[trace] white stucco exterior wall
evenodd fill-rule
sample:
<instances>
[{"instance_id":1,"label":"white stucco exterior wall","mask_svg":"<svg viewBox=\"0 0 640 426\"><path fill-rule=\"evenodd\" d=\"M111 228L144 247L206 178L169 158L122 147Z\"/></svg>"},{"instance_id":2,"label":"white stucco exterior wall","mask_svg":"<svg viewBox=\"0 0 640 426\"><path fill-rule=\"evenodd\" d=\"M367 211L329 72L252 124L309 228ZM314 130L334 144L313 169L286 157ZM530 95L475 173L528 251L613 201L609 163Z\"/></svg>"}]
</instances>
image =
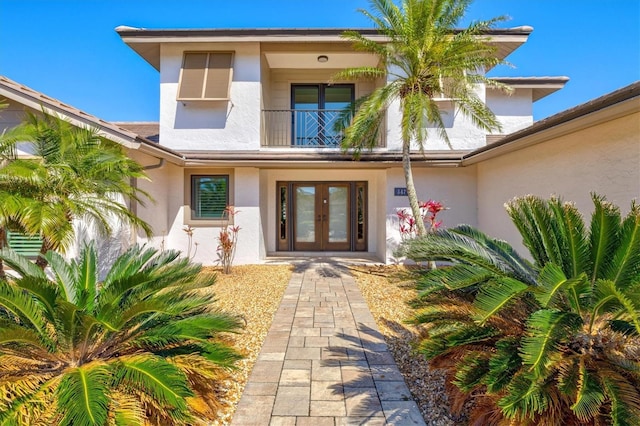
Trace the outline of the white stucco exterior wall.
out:
<instances>
[{"instance_id":1,"label":"white stucco exterior wall","mask_svg":"<svg viewBox=\"0 0 640 426\"><path fill-rule=\"evenodd\" d=\"M514 90L511 94L496 90L487 89L486 104L492 110L502 125L502 131L493 133L509 134L529 126L533 123L533 112L532 89L520 89Z\"/></svg>"},{"instance_id":2,"label":"white stucco exterior wall","mask_svg":"<svg viewBox=\"0 0 640 426\"><path fill-rule=\"evenodd\" d=\"M590 192L606 196L608 200L619 206L626 214L632 199L640 199L640 112L630 115L561 136L557 138L485 161L478 164L478 225L481 230L496 238L507 240L521 253L526 253L518 233L505 211L504 203L516 196L532 194L547 198L554 193L564 200L574 202L588 221L593 209Z\"/></svg>"},{"instance_id":3,"label":"white stucco exterior wall","mask_svg":"<svg viewBox=\"0 0 640 426\"><path fill-rule=\"evenodd\" d=\"M442 202L447 209L438 215L438 219L443 221L442 227L450 227L462 224L477 226L476 168L472 166L467 168L427 168L413 167L413 173L414 181L419 201L431 200ZM386 234L386 261L393 264L396 260L393 253L397 248L401 240L397 212L403 208L410 214L411 210L407 196L394 196L394 187L406 187L403 171L400 167L387 170L386 176L386 204L385 209L386 217L385 222Z\"/></svg>"},{"instance_id":4,"label":"white stucco exterior wall","mask_svg":"<svg viewBox=\"0 0 640 426\"><path fill-rule=\"evenodd\" d=\"M260 146L260 116L261 112L260 51L259 43L248 43L190 43L162 44L161 49L160 86L160 144L176 150L257 150ZM193 50L212 51L234 51L233 76L230 89L230 101L210 102L181 102L176 100L181 66L184 52Z\"/></svg>"},{"instance_id":5,"label":"white stucco exterior wall","mask_svg":"<svg viewBox=\"0 0 640 426\"><path fill-rule=\"evenodd\" d=\"M427 127L427 139L423 148L427 150L472 150L486 145L486 136L489 132L479 128L450 100L438 100L443 122L450 144L440 137L438 129L434 126ZM476 94L495 114L502 127L502 131L493 132L503 134L510 133L528 126L533 123L531 89L517 90L512 96L493 90L486 90L485 85L478 85L475 90ZM400 129L401 123L400 102L396 101L390 105L387 115L387 146L389 151L401 151L402 147L401 133ZM418 150L417 143L412 143L412 150Z\"/></svg>"},{"instance_id":6,"label":"white stucco exterior wall","mask_svg":"<svg viewBox=\"0 0 640 426\"><path fill-rule=\"evenodd\" d=\"M255 168L236 168L234 173L235 183L235 209L240 212L235 216L235 225L240 226L235 261L238 264L255 263L257 259L261 259L260 253L264 251L264 236L260 212L260 176L259 169Z\"/></svg>"}]
</instances>

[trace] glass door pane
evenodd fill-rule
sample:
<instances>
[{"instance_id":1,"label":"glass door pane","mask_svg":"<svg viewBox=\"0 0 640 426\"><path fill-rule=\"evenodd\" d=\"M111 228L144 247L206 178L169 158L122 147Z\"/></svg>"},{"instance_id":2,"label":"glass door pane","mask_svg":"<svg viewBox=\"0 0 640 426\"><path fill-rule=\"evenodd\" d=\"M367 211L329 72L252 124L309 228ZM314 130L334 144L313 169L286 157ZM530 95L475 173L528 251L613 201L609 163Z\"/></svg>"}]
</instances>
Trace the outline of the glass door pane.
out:
<instances>
[{"instance_id":1,"label":"glass door pane","mask_svg":"<svg viewBox=\"0 0 640 426\"><path fill-rule=\"evenodd\" d=\"M316 232L316 224L315 220L316 208L316 188L314 184L307 186L296 186L294 194L295 200L295 221L294 225L295 231L295 243L317 243Z\"/></svg>"},{"instance_id":2,"label":"glass door pane","mask_svg":"<svg viewBox=\"0 0 640 426\"><path fill-rule=\"evenodd\" d=\"M319 124L318 110L320 109L320 87L316 85L301 85L292 87L292 102L293 116L294 124L293 122L294 135L293 144L299 146L314 146L318 144L318 135L320 131Z\"/></svg>"},{"instance_id":3,"label":"glass door pane","mask_svg":"<svg viewBox=\"0 0 640 426\"><path fill-rule=\"evenodd\" d=\"M348 195L349 191L347 186L328 186L328 243L344 243L348 242L348 225L349 221L348 202Z\"/></svg>"},{"instance_id":4,"label":"glass door pane","mask_svg":"<svg viewBox=\"0 0 640 426\"><path fill-rule=\"evenodd\" d=\"M341 85L323 86L324 90L324 105L322 106L324 110L321 120L322 128L324 129L323 138L324 145L331 146L339 146L342 140L342 133L335 130L335 125L342 111L351 104L354 99L354 86L350 84L348 85Z\"/></svg>"}]
</instances>

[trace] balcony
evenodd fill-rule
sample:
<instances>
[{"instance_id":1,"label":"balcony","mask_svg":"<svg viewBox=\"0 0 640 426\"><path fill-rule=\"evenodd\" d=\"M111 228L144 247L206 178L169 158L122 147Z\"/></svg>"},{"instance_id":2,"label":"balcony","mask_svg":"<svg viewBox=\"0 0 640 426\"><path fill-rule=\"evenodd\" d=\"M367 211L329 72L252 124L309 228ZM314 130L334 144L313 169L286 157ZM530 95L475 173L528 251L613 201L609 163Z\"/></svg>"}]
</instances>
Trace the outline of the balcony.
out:
<instances>
[{"instance_id":1,"label":"balcony","mask_svg":"<svg viewBox=\"0 0 640 426\"><path fill-rule=\"evenodd\" d=\"M314 148L339 148L343 137L342 133L333 129L342 110L316 109L297 109L293 110L262 110L263 135L262 146L267 147ZM384 147L384 140L381 136L375 147Z\"/></svg>"}]
</instances>

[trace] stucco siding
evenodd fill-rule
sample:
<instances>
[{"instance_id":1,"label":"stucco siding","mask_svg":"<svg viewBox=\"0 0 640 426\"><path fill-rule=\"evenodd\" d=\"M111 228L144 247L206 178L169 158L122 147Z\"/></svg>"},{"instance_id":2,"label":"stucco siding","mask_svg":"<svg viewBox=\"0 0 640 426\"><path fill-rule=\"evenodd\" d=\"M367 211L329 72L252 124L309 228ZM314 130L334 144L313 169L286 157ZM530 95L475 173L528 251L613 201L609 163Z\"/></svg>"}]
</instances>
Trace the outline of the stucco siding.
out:
<instances>
[{"instance_id":1,"label":"stucco siding","mask_svg":"<svg viewBox=\"0 0 640 426\"><path fill-rule=\"evenodd\" d=\"M260 127L261 93L260 70L261 63L259 43L217 43L213 44L195 43L161 45L160 119L160 143L170 148L180 150L258 150L260 145ZM230 101L205 102L201 101L181 102L176 100L183 52L196 50L209 51L234 51L233 76L230 89Z\"/></svg>"},{"instance_id":2,"label":"stucco siding","mask_svg":"<svg viewBox=\"0 0 640 426\"><path fill-rule=\"evenodd\" d=\"M486 144L486 131L478 128L459 108L455 107L451 100L443 99L437 101L442 117L443 125L450 143L440 136L440 130L434 125L427 125L425 128L427 136L423 146L424 150L469 150L478 148ZM400 102L396 101L390 104L387 113L387 148L392 151L401 151L402 147ZM479 85L475 89L477 97L485 102L485 85ZM412 145L412 151L418 151L420 146L413 140Z\"/></svg>"},{"instance_id":3,"label":"stucco siding","mask_svg":"<svg viewBox=\"0 0 640 426\"><path fill-rule=\"evenodd\" d=\"M435 200L443 203L447 210L441 213L438 217L443 222L442 226L451 227L462 223L477 226L476 166L472 166L465 168L427 168L413 167L413 175L419 201ZM387 170L385 192L386 200L385 213L386 243L387 251L386 258L388 262L392 262L394 258L393 253L400 241L399 225L397 216L397 212L402 209L411 212L407 196L394 196L394 189L406 187L404 175L402 168L398 167Z\"/></svg>"},{"instance_id":4,"label":"stucco siding","mask_svg":"<svg viewBox=\"0 0 640 426\"><path fill-rule=\"evenodd\" d=\"M606 196L608 200L620 206L624 212L628 211L631 199L640 197L640 113L635 113L602 124L584 129L526 148L478 163L478 222L480 229L492 236L506 240L515 245L519 251L524 252L519 235L504 210L504 203L516 196L532 194L547 198L554 193L567 201L573 201L586 218L590 217L593 208L590 191Z\"/></svg>"},{"instance_id":5,"label":"stucco siding","mask_svg":"<svg viewBox=\"0 0 640 426\"><path fill-rule=\"evenodd\" d=\"M171 227L171 211L175 211L176 207L171 208L170 201L172 193L179 189L177 185L173 188L177 177L181 185L182 168L165 161L160 167L155 167L160 163L157 158L143 154L138 151L129 150L129 156L145 167L154 167L146 171L149 180L139 178L136 182L137 187L151 194L153 201L145 201L144 205L135 205L134 212L152 227L153 236L147 239L143 233L138 232L138 242L150 244L158 248L168 247L166 239Z\"/></svg>"},{"instance_id":6,"label":"stucco siding","mask_svg":"<svg viewBox=\"0 0 640 426\"><path fill-rule=\"evenodd\" d=\"M502 126L502 130L494 133L508 134L529 126L533 123L533 114L532 89L515 89L511 94L493 89L487 89L486 104L494 113Z\"/></svg>"}]
</instances>

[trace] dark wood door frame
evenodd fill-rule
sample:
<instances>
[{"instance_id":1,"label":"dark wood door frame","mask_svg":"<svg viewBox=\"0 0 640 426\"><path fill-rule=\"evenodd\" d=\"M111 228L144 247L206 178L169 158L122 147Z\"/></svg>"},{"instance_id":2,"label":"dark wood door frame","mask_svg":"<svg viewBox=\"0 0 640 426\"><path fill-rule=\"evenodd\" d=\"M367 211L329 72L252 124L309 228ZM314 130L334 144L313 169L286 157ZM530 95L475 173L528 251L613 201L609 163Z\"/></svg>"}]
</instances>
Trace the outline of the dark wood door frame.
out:
<instances>
[{"instance_id":1,"label":"dark wood door frame","mask_svg":"<svg viewBox=\"0 0 640 426\"><path fill-rule=\"evenodd\" d=\"M307 181L296 181L292 182L277 182L277 246L277 251L367 251L367 187L366 182L357 181L333 181L329 182ZM296 189L302 187L313 187L314 212L311 216L307 211L308 221L312 216L314 223L314 241L296 241L296 216L297 212L296 197ZM346 211L346 241L331 241L330 228L330 221L336 219L330 217L330 209L329 188L342 187L347 189Z\"/></svg>"}]
</instances>

